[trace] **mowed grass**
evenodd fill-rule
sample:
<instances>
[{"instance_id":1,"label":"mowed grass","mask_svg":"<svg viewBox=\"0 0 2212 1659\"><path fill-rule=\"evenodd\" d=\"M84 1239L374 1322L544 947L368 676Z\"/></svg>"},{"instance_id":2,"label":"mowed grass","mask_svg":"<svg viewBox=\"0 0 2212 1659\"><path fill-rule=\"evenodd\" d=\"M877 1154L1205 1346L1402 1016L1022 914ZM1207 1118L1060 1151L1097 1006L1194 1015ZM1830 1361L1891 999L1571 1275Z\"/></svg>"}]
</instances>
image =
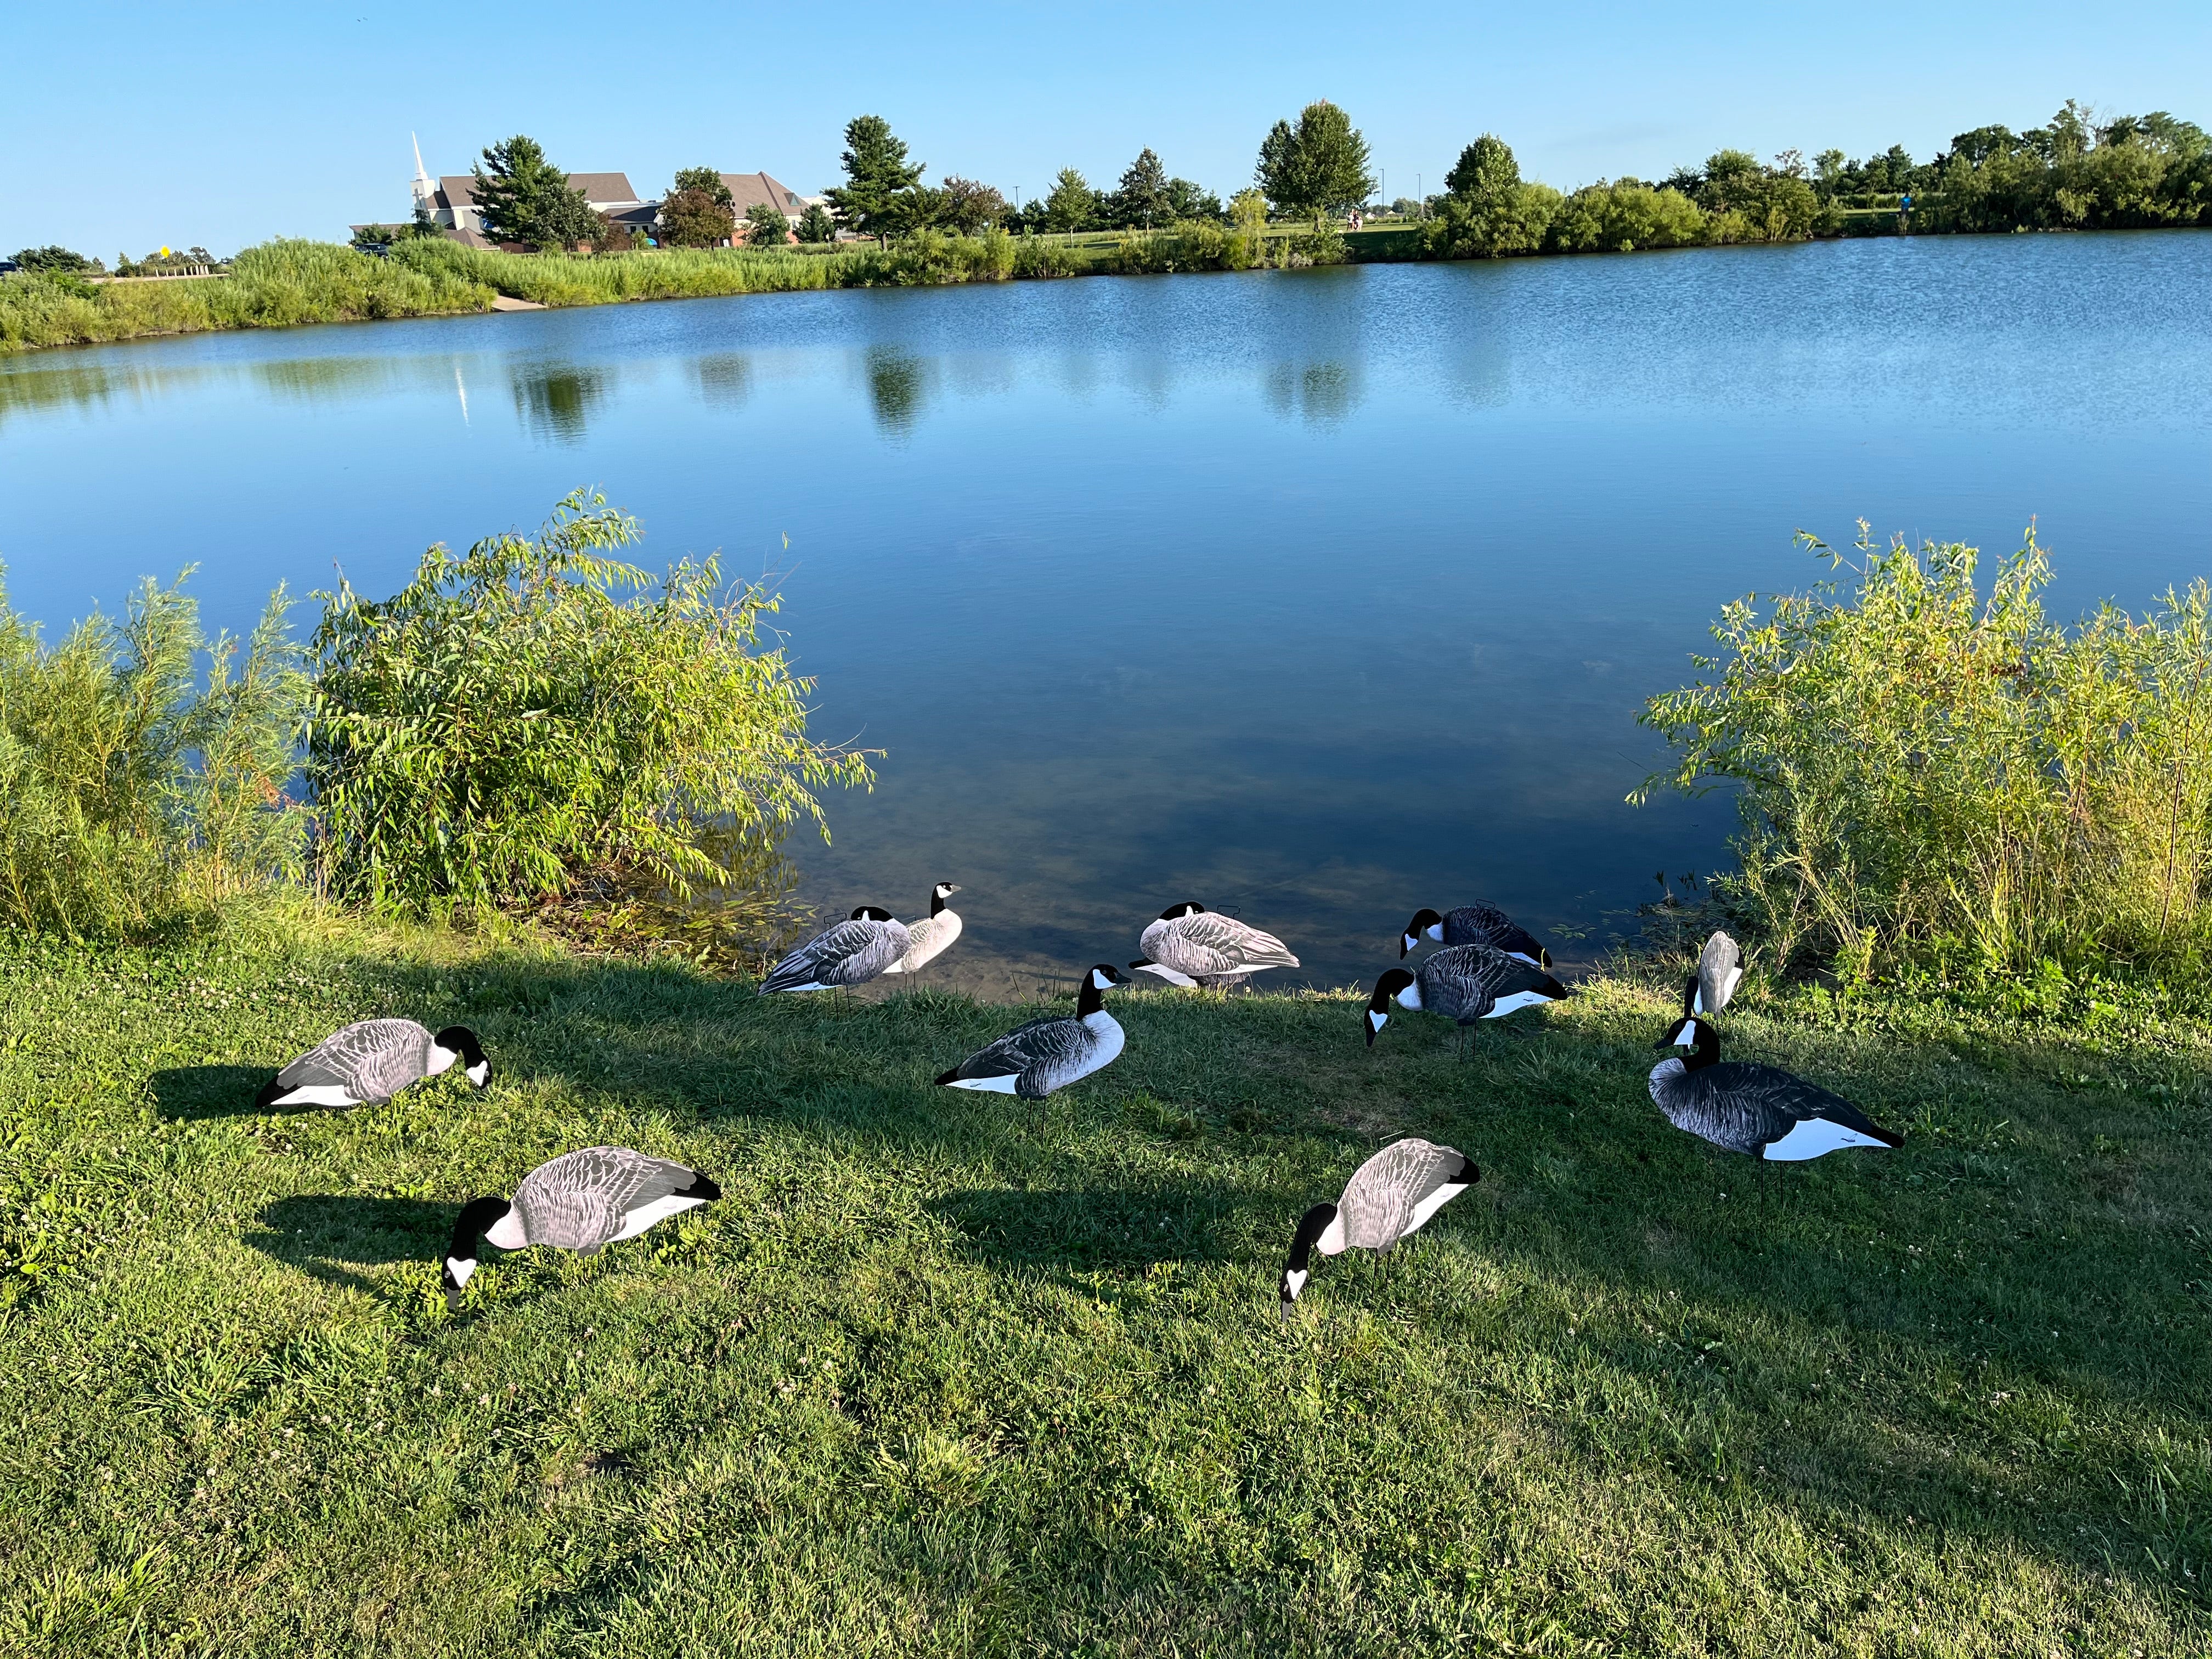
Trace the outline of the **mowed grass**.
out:
<instances>
[{"instance_id":1,"label":"mowed grass","mask_svg":"<svg viewBox=\"0 0 2212 1659\"><path fill-rule=\"evenodd\" d=\"M46 1654L1287 1654L1525 1653L2169 1655L2205 1648L2212 1462L2208 1448L2207 1049L2197 1026L2140 1022L2093 1042L1759 994L1725 1017L1733 1051L1802 1069L1910 1134L1905 1148L1775 1170L1711 1153L1659 1118L1644 1085L1668 998L1623 979L1478 1031L1463 1063L1443 1021L1401 1016L1368 1052L1352 999L1121 994L1129 1048L1112 1070L1040 1104L929 1088L928 1079L1022 1015L942 994L771 999L684 972L337 928L140 951L12 951L0 1007L0 1251L15 1291L0 1341L0 1650ZM568 1148L629 1143L709 1170L725 1200L594 1257L489 1252L457 1318L437 1294L437 1262L458 1205ZM1293 1221L1388 1138L1410 1131L1472 1152L1485 1178L1396 1252L1325 1262L1287 1326L1274 1287ZM272 1066L349 1018L393 1012L477 1027L497 1069L483 1093L445 1078L385 1108L258 1115L251 1097Z\"/></svg>"}]
</instances>

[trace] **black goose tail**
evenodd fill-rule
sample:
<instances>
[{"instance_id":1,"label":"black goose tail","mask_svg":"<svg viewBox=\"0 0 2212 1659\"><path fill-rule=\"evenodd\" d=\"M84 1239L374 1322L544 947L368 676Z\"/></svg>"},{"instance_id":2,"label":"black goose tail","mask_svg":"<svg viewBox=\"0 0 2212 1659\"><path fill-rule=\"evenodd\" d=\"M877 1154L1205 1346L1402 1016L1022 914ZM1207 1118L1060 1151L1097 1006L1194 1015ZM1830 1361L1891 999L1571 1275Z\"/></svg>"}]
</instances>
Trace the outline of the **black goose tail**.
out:
<instances>
[{"instance_id":1,"label":"black goose tail","mask_svg":"<svg viewBox=\"0 0 2212 1659\"><path fill-rule=\"evenodd\" d=\"M951 1085L958 1079L959 1074L958 1068L955 1067L942 1073L934 1079L934 1085L941 1086Z\"/></svg>"},{"instance_id":2,"label":"black goose tail","mask_svg":"<svg viewBox=\"0 0 2212 1659\"><path fill-rule=\"evenodd\" d=\"M285 1091L277 1079L273 1079L255 1096L254 1105L257 1110L265 1110L276 1105Z\"/></svg>"},{"instance_id":3,"label":"black goose tail","mask_svg":"<svg viewBox=\"0 0 2212 1659\"><path fill-rule=\"evenodd\" d=\"M718 1184L705 1175L695 1171L693 1183L674 1194L678 1197L696 1199L702 1202L709 1202L720 1199L723 1194Z\"/></svg>"}]
</instances>

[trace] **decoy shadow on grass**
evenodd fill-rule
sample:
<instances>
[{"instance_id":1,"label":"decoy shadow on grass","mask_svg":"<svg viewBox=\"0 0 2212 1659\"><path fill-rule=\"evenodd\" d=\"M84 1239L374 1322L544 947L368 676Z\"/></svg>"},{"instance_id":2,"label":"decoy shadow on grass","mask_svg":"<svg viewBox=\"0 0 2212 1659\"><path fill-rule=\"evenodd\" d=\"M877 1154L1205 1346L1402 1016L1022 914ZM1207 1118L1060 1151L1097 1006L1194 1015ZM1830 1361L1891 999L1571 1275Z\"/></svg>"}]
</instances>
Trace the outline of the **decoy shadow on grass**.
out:
<instances>
[{"instance_id":1,"label":"decoy shadow on grass","mask_svg":"<svg viewBox=\"0 0 2212 1659\"><path fill-rule=\"evenodd\" d=\"M301 1194L274 1201L257 1216L258 1228L244 1232L243 1242L277 1261L325 1282L380 1296L388 1289L361 1270L416 1261L434 1265L441 1260L459 1206L455 1203L354 1194Z\"/></svg>"},{"instance_id":2,"label":"decoy shadow on grass","mask_svg":"<svg viewBox=\"0 0 2212 1659\"><path fill-rule=\"evenodd\" d=\"M926 1207L956 1230L971 1256L998 1265L1094 1271L1140 1269L1162 1261L1220 1261L1249 1254L1240 1240L1254 1225L1283 1209L1279 1198L1207 1182L1165 1187L1011 1187L957 1190L928 1201Z\"/></svg>"},{"instance_id":3,"label":"decoy shadow on grass","mask_svg":"<svg viewBox=\"0 0 2212 1659\"><path fill-rule=\"evenodd\" d=\"M275 1069L272 1066L206 1065L169 1068L153 1073L149 1082L158 1114L165 1120L173 1121L328 1109L308 1107L259 1108L256 1103L257 1094L267 1084Z\"/></svg>"}]
</instances>

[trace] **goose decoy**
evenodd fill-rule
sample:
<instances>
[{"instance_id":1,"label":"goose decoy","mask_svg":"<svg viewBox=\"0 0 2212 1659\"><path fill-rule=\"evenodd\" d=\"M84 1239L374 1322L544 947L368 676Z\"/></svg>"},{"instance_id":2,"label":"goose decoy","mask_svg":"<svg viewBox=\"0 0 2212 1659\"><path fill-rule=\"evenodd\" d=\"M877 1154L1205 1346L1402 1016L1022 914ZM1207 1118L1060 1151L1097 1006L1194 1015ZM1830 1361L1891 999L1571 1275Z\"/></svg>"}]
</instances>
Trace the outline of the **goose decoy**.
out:
<instances>
[{"instance_id":1,"label":"goose decoy","mask_svg":"<svg viewBox=\"0 0 2212 1659\"><path fill-rule=\"evenodd\" d=\"M1232 918L1206 910L1201 902L1188 901L1168 908L1142 931L1139 944L1146 955L1131 962L1130 967L1179 986L1224 987L1239 983L1254 972L1274 967L1297 967L1300 961L1279 939Z\"/></svg>"},{"instance_id":2,"label":"goose decoy","mask_svg":"<svg viewBox=\"0 0 2212 1659\"><path fill-rule=\"evenodd\" d=\"M1541 968L1488 945L1471 945L1445 948L1432 954L1412 970L1401 968L1386 970L1378 979L1364 1018L1370 1048L1389 1018L1389 1005L1394 995L1402 1008L1434 1012L1453 1019L1463 1029L1481 1019L1499 1018L1529 1006L1570 996L1570 989Z\"/></svg>"},{"instance_id":3,"label":"goose decoy","mask_svg":"<svg viewBox=\"0 0 2212 1659\"><path fill-rule=\"evenodd\" d=\"M441 1280L450 1310L459 1311L463 1289L475 1270L482 1243L508 1250L542 1244L590 1255L611 1242L637 1237L662 1219L722 1196L715 1182L694 1170L628 1148L602 1146L565 1153L531 1170L517 1186L511 1200L482 1196L465 1204L455 1224Z\"/></svg>"},{"instance_id":4,"label":"goose decoy","mask_svg":"<svg viewBox=\"0 0 2212 1659\"><path fill-rule=\"evenodd\" d=\"M485 1087L489 1077L489 1064L475 1034L465 1026L449 1026L435 1033L410 1018L378 1018L349 1024L286 1066L256 1096L256 1109L301 1105L340 1108L387 1102L402 1091L461 1063L471 1087Z\"/></svg>"},{"instance_id":5,"label":"goose decoy","mask_svg":"<svg viewBox=\"0 0 2212 1659\"><path fill-rule=\"evenodd\" d=\"M1850 1102L1778 1068L1750 1062L1720 1062L1718 1034L1704 1018L1685 1019L1656 1046L1662 1049L1692 1045L1692 1054L1663 1059L1650 1073L1650 1093L1671 1123L1721 1148L1772 1162L1808 1160L1840 1148L1859 1146L1896 1148L1905 1138L1877 1126Z\"/></svg>"},{"instance_id":6,"label":"goose decoy","mask_svg":"<svg viewBox=\"0 0 2212 1659\"><path fill-rule=\"evenodd\" d=\"M1121 1027L1104 1008L1103 993L1111 987L1129 984L1128 978L1109 964L1099 963L1087 972L1073 1017L1051 1017L1027 1023L989 1044L935 1079L937 1085L1000 1092L1037 1100L1105 1066L1121 1053L1126 1037Z\"/></svg>"},{"instance_id":7,"label":"goose decoy","mask_svg":"<svg viewBox=\"0 0 2212 1659\"><path fill-rule=\"evenodd\" d=\"M928 918L906 925L909 941L907 951L882 972L885 974L913 974L941 953L960 936L963 925L958 915L946 908L946 899L961 890L957 884L940 881L933 890Z\"/></svg>"},{"instance_id":8,"label":"goose decoy","mask_svg":"<svg viewBox=\"0 0 2212 1659\"><path fill-rule=\"evenodd\" d=\"M1321 1203L1310 1209L1299 1221L1279 1285L1280 1312L1285 1321L1309 1278L1313 1250L1329 1257L1355 1246L1386 1253L1401 1239L1419 1230L1443 1206L1480 1178L1478 1166L1455 1149L1411 1137L1393 1143L1367 1159L1353 1175L1336 1204Z\"/></svg>"},{"instance_id":9,"label":"goose decoy","mask_svg":"<svg viewBox=\"0 0 2212 1659\"><path fill-rule=\"evenodd\" d=\"M1740 946L1723 931L1717 931L1705 941L1696 972L1685 986L1682 1015L1686 1021L1698 1015L1717 1012L1726 1007L1742 976L1742 957Z\"/></svg>"},{"instance_id":10,"label":"goose decoy","mask_svg":"<svg viewBox=\"0 0 2212 1659\"><path fill-rule=\"evenodd\" d=\"M1547 969L1553 964L1547 949L1497 907L1483 902L1455 908L1441 915L1434 909L1424 908L1415 914L1401 934L1400 957L1401 961L1424 938L1447 945L1486 945Z\"/></svg>"},{"instance_id":11,"label":"goose decoy","mask_svg":"<svg viewBox=\"0 0 2212 1659\"><path fill-rule=\"evenodd\" d=\"M793 951L770 971L759 988L763 994L814 991L858 985L878 976L905 955L912 943L908 929L880 908L864 905L854 909L848 920L837 923Z\"/></svg>"}]
</instances>

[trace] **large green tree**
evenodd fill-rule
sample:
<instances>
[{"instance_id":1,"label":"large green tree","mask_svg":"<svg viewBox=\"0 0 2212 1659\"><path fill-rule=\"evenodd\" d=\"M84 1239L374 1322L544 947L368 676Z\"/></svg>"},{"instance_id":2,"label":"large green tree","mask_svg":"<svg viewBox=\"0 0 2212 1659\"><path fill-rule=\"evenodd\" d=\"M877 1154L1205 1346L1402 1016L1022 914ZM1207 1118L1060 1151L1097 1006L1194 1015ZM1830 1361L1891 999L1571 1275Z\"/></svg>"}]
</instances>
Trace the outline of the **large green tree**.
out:
<instances>
[{"instance_id":1,"label":"large green tree","mask_svg":"<svg viewBox=\"0 0 2212 1659\"><path fill-rule=\"evenodd\" d=\"M796 228L799 241L810 244L826 244L835 242L836 228L835 218L823 204L817 202L808 204Z\"/></svg>"},{"instance_id":2,"label":"large green tree","mask_svg":"<svg viewBox=\"0 0 2212 1659\"><path fill-rule=\"evenodd\" d=\"M1279 213L1298 215L1345 211L1366 201L1376 187L1365 142L1343 110L1324 99L1302 110L1297 125L1279 120L1262 142L1255 180Z\"/></svg>"},{"instance_id":3,"label":"large green tree","mask_svg":"<svg viewBox=\"0 0 2212 1659\"><path fill-rule=\"evenodd\" d=\"M1117 188L1108 203L1108 213L1115 226L1150 228L1170 221L1170 179L1155 151L1146 146L1121 176Z\"/></svg>"},{"instance_id":4,"label":"large green tree","mask_svg":"<svg viewBox=\"0 0 2212 1659\"><path fill-rule=\"evenodd\" d=\"M961 234L973 235L1006 220L1009 210L1001 192L994 187L957 176L946 177L939 192L943 198L942 223Z\"/></svg>"},{"instance_id":5,"label":"large green tree","mask_svg":"<svg viewBox=\"0 0 2212 1659\"><path fill-rule=\"evenodd\" d=\"M759 247L781 247L787 246L791 239L791 226L787 216L768 202L753 204L747 211L745 240L749 245Z\"/></svg>"},{"instance_id":6,"label":"large green tree","mask_svg":"<svg viewBox=\"0 0 2212 1659\"><path fill-rule=\"evenodd\" d=\"M1099 193L1093 190L1079 170L1069 167L1060 171L1042 204L1042 228L1054 232L1074 232L1094 228L1102 216Z\"/></svg>"},{"instance_id":7,"label":"large green tree","mask_svg":"<svg viewBox=\"0 0 2212 1659\"><path fill-rule=\"evenodd\" d=\"M682 247L714 247L732 240L737 232L732 195L717 171L708 167L679 169L660 207L660 240L669 245Z\"/></svg>"},{"instance_id":8,"label":"large green tree","mask_svg":"<svg viewBox=\"0 0 2212 1659\"><path fill-rule=\"evenodd\" d=\"M1427 232L1431 250L1443 258L1489 258L1536 252L1542 245L1559 198L1556 191L1523 182L1511 148L1494 135L1485 134L1466 147L1446 177L1447 193Z\"/></svg>"},{"instance_id":9,"label":"large green tree","mask_svg":"<svg viewBox=\"0 0 2212 1659\"><path fill-rule=\"evenodd\" d=\"M485 234L495 240L518 242L538 251L593 240L599 232L598 220L581 193L570 188L567 174L551 165L538 142L519 134L483 150L481 161L473 170L475 203L483 220Z\"/></svg>"},{"instance_id":10,"label":"large green tree","mask_svg":"<svg viewBox=\"0 0 2212 1659\"><path fill-rule=\"evenodd\" d=\"M848 183L823 192L837 217L861 232L884 239L906 227L911 216L911 197L926 169L924 164L908 162L907 144L896 138L884 118L866 114L849 122L845 132L846 149L840 159Z\"/></svg>"}]
</instances>

